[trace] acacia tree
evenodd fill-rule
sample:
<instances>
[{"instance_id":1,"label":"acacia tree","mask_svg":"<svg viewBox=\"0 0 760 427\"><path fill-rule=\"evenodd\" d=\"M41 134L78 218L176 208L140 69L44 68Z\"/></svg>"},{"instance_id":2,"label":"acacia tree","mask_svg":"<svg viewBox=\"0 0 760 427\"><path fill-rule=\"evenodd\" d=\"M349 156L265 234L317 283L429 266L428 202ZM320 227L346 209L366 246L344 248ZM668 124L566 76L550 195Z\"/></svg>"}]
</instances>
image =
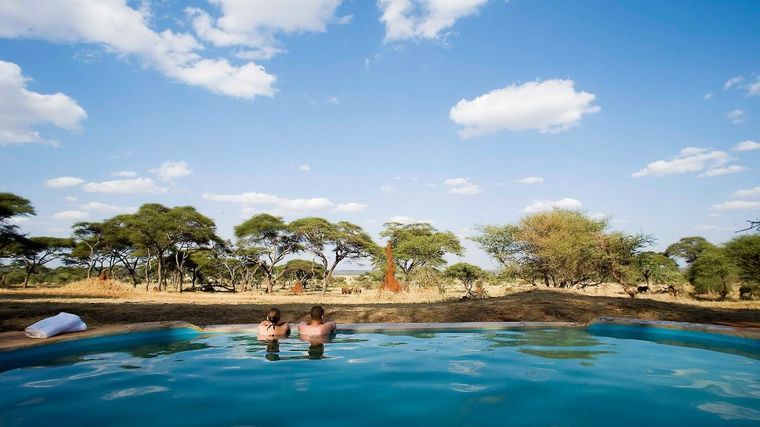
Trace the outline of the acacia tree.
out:
<instances>
[{"instance_id":1,"label":"acacia tree","mask_svg":"<svg viewBox=\"0 0 760 427\"><path fill-rule=\"evenodd\" d=\"M581 212L570 210L555 209L526 216L518 224L517 238L522 243L524 263L528 265L532 271L542 276L545 284L563 287L573 287L595 281L601 281L600 266L604 253L601 245L607 224L607 220L594 220Z\"/></svg>"},{"instance_id":2,"label":"acacia tree","mask_svg":"<svg viewBox=\"0 0 760 427\"><path fill-rule=\"evenodd\" d=\"M74 245L72 239L52 237L33 237L28 239L24 238L11 245L16 246L13 250L15 260L24 267L25 274L23 287L27 288L31 275L35 273L39 268L52 261L65 257Z\"/></svg>"},{"instance_id":3,"label":"acacia tree","mask_svg":"<svg viewBox=\"0 0 760 427\"><path fill-rule=\"evenodd\" d=\"M259 257L260 267L266 278L266 293L272 293L278 276L275 266L289 255L302 251L301 237L295 233L281 217L265 214L258 214L235 227L234 231L240 245L255 250Z\"/></svg>"},{"instance_id":4,"label":"acacia tree","mask_svg":"<svg viewBox=\"0 0 760 427\"><path fill-rule=\"evenodd\" d=\"M485 276L485 272L480 267L467 263L457 263L448 267L445 271L446 276L459 280L463 285L465 289L465 294L462 299L467 299L476 297L475 293L472 291L472 287L475 282Z\"/></svg>"},{"instance_id":5,"label":"acacia tree","mask_svg":"<svg viewBox=\"0 0 760 427\"><path fill-rule=\"evenodd\" d=\"M194 207L184 206L170 209L166 214L166 237L174 253L174 259L178 274L177 282L180 292L183 292L184 270L184 265L190 255L197 250L209 247L210 243L217 240L214 221L196 211Z\"/></svg>"},{"instance_id":6,"label":"acacia tree","mask_svg":"<svg viewBox=\"0 0 760 427\"><path fill-rule=\"evenodd\" d=\"M733 263L737 266L740 279L747 285L751 287L756 287L760 286L760 234L754 234L752 235L746 235L734 238L725 245L726 253Z\"/></svg>"},{"instance_id":7,"label":"acacia tree","mask_svg":"<svg viewBox=\"0 0 760 427\"><path fill-rule=\"evenodd\" d=\"M101 249L103 241L103 224L96 222L78 222L73 225L73 237L75 246L72 252L72 257L85 260L87 267L87 279L91 278L92 272L98 262L102 262L103 255Z\"/></svg>"},{"instance_id":8,"label":"acacia tree","mask_svg":"<svg viewBox=\"0 0 760 427\"><path fill-rule=\"evenodd\" d=\"M156 272L158 288L163 289L166 283L165 270L165 257L172 243L167 232L169 228L168 213L170 209L160 204L151 203L142 205L136 213L115 217L127 231L129 240L136 246L145 248L147 257L154 256L157 262Z\"/></svg>"},{"instance_id":9,"label":"acacia tree","mask_svg":"<svg viewBox=\"0 0 760 427\"><path fill-rule=\"evenodd\" d=\"M310 217L294 221L289 225L293 231L303 243L305 249L313 253L321 263L324 271L322 292L325 293L329 284L332 280L333 274L339 263L346 259L356 260L372 256L377 252L377 246L366 232L359 226L346 221L342 221L334 224L322 218Z\"/></svg>"},{"instance_id":10,"label":"acacia tree","mask_svg":"<svg viewBox=\"0 0 760 427\"><path fill-rule=\"evenodd\" d=\"M732 289L732 283L736 278L737 268L730 260L723 249L713 246L701 251L699 255L692 263L689 270L689 279L697 293L717 292L720 295L721 299L725 299Z\"/></svg>"},{"instance_id":11,"label":"acacia tree","mask_svg":"<svg viewBox=\"0 0 760 427\"><path fill-rule=\"evenodd\" d=\"M300 259L294 259L289 261L281 268L283 269L282 274L284 278L294 281L298 281L305 288L312 279L324 278L325 272L321 265L312 261Z\"/></svg>"},{"instance_id":12,"label":"acacia tree","mask_svg":"<svg viewBox=\"0 0 760 427\"><path fill-rule=\"evenodd\" d=\"M437 230L429 224L423 223L404 224L392 222L385 224L385 230L379 234L383 237L388 238L393 248L394 263L403 272L405 279L418 267L438 267L446 264L445 254L463 255L464 250L456 236L450 232L442 232Z\"/></svg>"},{"instance_id":13,"label":"acacia tree","mask_svg":"<svg viewBox=\"0 0 760 427\"><path fill-rule=\"evenodd\" d=\"M668 246L665 252L666 255L671 257L683 259L687 264L691 264L698 258L702 251L709 248L714 248L715 246L708 242L705 238L696 236L681 238L679 241Z\"/></svg>"},{"instance_id":14,"label":"acacia tree","mask_svg":"<svg viewBox=\"0 0 760 427\"><path fill-rule=\"evenodd\" d=\"M10 257L13 254L6 252L9 246L23 237L18 231L18 226L10 222L11 218L16 217L32 216L36 214L29 200L11 193L0 193L0 258ZM15 245L16 249L20 246Z\"/></svg>"},{"instance_id":15,"label":"acacia tree","mask_svg":"<svg viewBox=\"0 0 760 427\"><path fill-rule=\"evenodd\" d=\"M647 285L679 282L683 282L683 277L678 269L677 263L665 254L651 251L646 251L639 254L636 261L639 273Z\"/></svg>"}]
</instances>

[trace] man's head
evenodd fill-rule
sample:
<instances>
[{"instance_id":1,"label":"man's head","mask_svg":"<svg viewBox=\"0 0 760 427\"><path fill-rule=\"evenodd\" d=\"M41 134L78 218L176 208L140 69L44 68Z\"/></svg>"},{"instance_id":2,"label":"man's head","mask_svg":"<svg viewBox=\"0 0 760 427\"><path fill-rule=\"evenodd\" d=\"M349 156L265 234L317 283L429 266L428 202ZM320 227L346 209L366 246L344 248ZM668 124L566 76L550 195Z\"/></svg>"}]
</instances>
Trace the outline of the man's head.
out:
<instances>
[{"instance_id":1,"label":"man's head","mask_svg":"<svg viewBox=\"0 0 760 427\"><path fill-rule=\"evenodd\" d=\"M324 313L324 311L323 307L319 306L313 306L310 312L310 316L312 320L317 320L321 321L323 317Z\"/></svg>"},{"instance_id":2,"label":"man's head","mask_svg":"<svg viewBox=\"0 0 760 427\"><path fill-rule=\"evenodd\" d=\"M266 318L269 322L275 325L277 325L279 322L281 318L281 313L279 309L277 308L271 308L267 313Z\"/></svg>"}]
</instances>

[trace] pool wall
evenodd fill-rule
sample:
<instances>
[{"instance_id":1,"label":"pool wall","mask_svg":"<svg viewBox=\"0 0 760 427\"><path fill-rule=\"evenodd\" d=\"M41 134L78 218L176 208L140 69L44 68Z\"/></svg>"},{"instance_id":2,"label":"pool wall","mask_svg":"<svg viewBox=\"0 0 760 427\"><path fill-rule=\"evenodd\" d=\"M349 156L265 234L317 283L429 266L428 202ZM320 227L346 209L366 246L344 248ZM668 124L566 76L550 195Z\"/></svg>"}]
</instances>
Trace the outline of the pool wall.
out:
<instances>
[{"instance_id":1,"label":"pool wall","mask_svg":"<svg viewBox=\"0 0 760 427\"><path fill-rule=\"evenodd\" d=\"M658 321L613 317L600 317L588 323L560 322L478 322L456 323L361 323L339 324L337 333L365 333L395 331L412 331L433 330L441 332L476 330L494 330L548 328L573 328L586 329L594 334L626 336L632 338L663 340L675 335L684 338L709 335L713 344L734 345L746 340L754 340L756 345L760 346L760 329L667 321ZM188 322L177 321L173 322L151 322L131 324L98 326L84 332L61 335L47 339L34 339L26 337L22 331L0 333L0 363L5 353L13 351L16 357L20 356L16 350L35 350L30 356L46 353L43 349L54 344L68 344L63 346L55 345L51 350L66 349L75 343L78 347L91 339L100 345L108 341L104 339L111 336L114 341L123 343L125 339L146 339L150 337L157 337L161 339L171 339L175 337L189 337L193 334L204 333L256 333L257 324L208 325L201 327ZM156 334L142 334L156 331L163 332Z\"/></svg>"}]
</instances>

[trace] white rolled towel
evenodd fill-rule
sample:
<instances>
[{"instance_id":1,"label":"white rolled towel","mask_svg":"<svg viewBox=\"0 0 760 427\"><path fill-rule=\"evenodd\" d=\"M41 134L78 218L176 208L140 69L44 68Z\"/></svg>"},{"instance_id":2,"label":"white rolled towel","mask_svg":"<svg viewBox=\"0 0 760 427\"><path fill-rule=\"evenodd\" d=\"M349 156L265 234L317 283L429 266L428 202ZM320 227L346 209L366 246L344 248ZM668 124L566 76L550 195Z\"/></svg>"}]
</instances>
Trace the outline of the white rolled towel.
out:
<instances>
[{"instance_id":1,"label":"white rolled towel","mask_svg":"<svg viewBox=\"0 0 760 427\"><path fill-rule=\"evenodd\" d=\"M41 320L30 326L25 329L26 336L33 338L48 338L63 333L84 331L88 328L79 316L61 311L58 315Z\"/></svg>"}]
</instances>

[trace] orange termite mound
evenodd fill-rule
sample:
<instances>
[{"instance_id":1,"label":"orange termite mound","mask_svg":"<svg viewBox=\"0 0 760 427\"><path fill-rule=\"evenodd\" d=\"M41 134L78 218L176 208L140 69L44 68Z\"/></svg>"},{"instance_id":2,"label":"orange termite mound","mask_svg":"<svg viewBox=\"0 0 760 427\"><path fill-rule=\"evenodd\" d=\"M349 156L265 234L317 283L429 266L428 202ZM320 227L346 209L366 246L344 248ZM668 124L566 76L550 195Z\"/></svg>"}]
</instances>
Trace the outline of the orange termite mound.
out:
<instances>
[{"instance_id":1,"label":"orange termite mound","mask_svg":"<svg viewBox=\"0 0 760 427\"><path fill-rule=\"evenodd\" d=\"M391 243L389 241L386 247L386 269L384 278L381 290L387 290L393 292L398 292L401 290L401 286L395 277L395 265L393 260L392 247Z\"/></svg>"},{"instance_id":2,"label":"orange termite mound","mask_svg":"<svg viewBox=\"0 0 760 427\"><path fill-rule=\"evenodd\" d=\"M298 295L298 294L302 294L304 290L301 281L296 281L291 290L292 293Z\"/></svg>"}]
</instances>

